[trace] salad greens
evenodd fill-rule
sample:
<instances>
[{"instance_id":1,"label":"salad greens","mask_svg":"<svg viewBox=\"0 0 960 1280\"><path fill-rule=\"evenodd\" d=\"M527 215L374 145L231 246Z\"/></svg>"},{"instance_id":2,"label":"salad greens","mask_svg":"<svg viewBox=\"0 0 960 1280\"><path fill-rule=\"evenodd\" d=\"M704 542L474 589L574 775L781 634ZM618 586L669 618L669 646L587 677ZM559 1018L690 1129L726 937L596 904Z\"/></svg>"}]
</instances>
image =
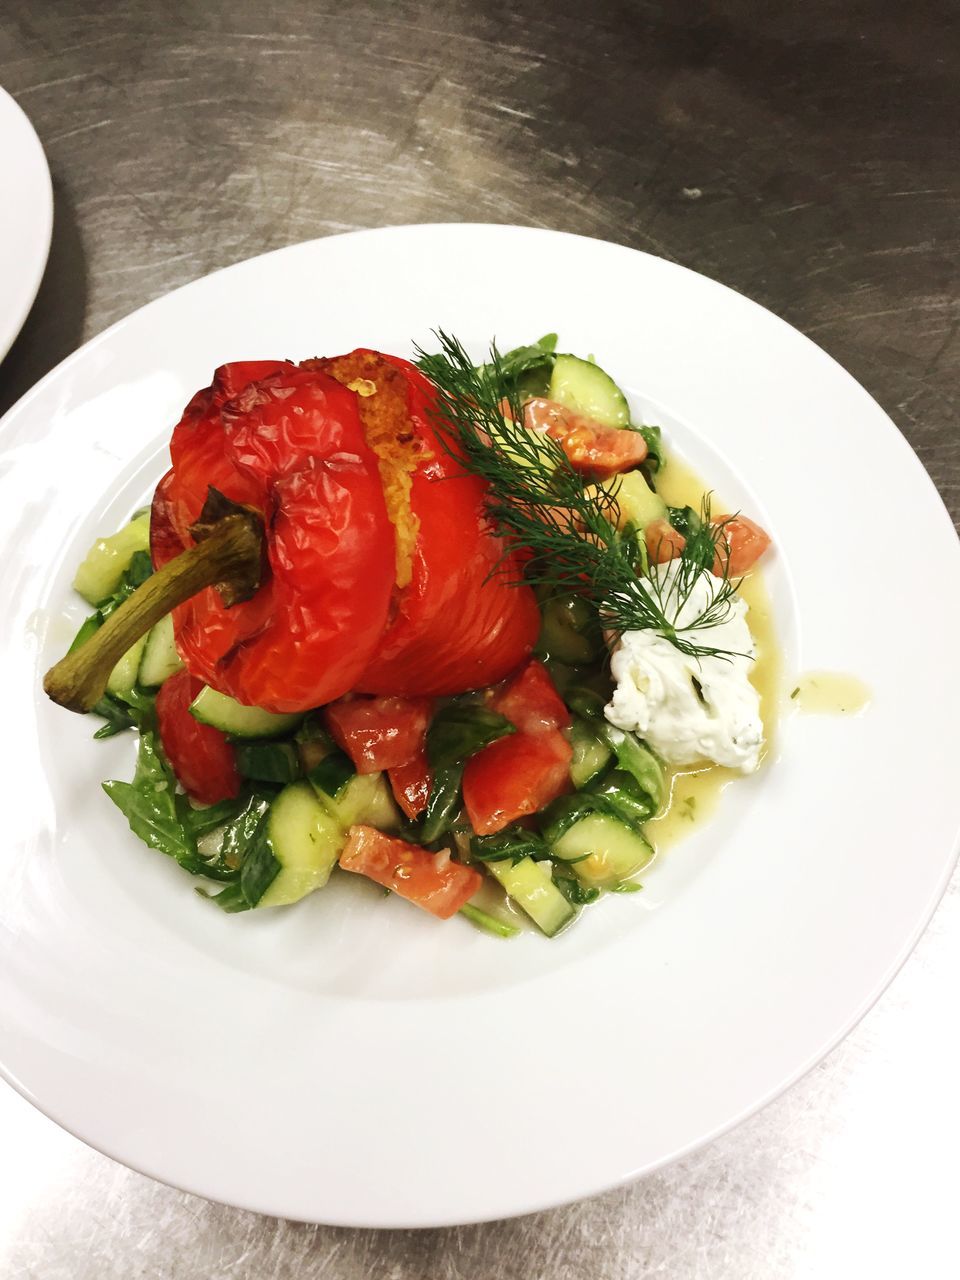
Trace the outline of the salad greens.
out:
<instances>
[{"instance_id":1,"label":"salad greens","mask_svg":"<svg viewBox=\"0 0 960 1280\"><path fill-rule=\"evenodd\" d=\"M226 732L240 782L237 796L204 806L188 799L164 753L158 726L157 690L143 685L135 664L94 709L104 723L94 736L103 738L133 727L140 735L133 781L107 781L102 786L142 842L171 858L192 875L220 884L218 891L198 890L228 914L267 904L291 902L325 883L357 824L399 835L442 860L452 858L485 873L485 898L462 905L459 913L492 936L512 937L519 929L496 903L510 899L550 937L605 892L631 892L642 887L634 876L653 854L642 829L669 798L663 764L642 740L607 723L603 710L611 695L604 630L656 627L685 653L716 652L690 642L642 571L646 563L643 530L619 518L616 481L585 484L557 442L522 427L522 401L547 395L558 359L567 362L568 381L582 364L591 403L608 393L611 416L648 442L642 471L650 485L664 458L660 428L628 421L625 397L593 362L558 355L555 333L501 355L493 348L489 362L476 368L456 340L440 334L441 352L421 355L421 366L435 384L469 467L489 483L489 516L513 541L529 549L524 576L536 587L543 620L536 663L563 713L569 772L558 799L491 832L471 828L464 798L464 778L474 757L524 731L496 706L496 689L435 700L420 752L425 801L413 816L401 817L392 797L402 798L398 769L365 773L333 739L322 707L283 722L237 704L218 726L216 706L202 715L206 732ZM715 560L716 534L705 509L666 508L669 521L685 538L685 571L692 575ZM80 647L152 571L148 552L134 549L113 589L82 624L72 647ZM733 583L722 577L710 613L697 626L721 616ZM90 581L99 580L95 546L84 563Z\"/></svg>"}]
</instances>

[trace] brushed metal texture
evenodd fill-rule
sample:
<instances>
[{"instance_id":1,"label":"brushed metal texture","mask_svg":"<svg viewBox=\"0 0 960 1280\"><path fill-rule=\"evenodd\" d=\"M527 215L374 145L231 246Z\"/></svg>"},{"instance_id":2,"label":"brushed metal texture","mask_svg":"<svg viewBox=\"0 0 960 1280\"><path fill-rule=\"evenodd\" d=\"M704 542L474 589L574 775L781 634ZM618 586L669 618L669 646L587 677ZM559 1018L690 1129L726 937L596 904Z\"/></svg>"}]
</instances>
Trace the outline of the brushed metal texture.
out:
<instances>
[{"instance_id":1,"label":"brushed metal texture","mask_svg":"<svg viewBox=\"0 0 960 1280\"><path fill-rule=\"evenodd\" d=\"M36 306L0 373L0 410L85 339L147 301L216 268L287 243L358 227L430 220L516 222L614 239L702 270L767 305L824 347L862 381L908 435L956 519L960 514L958 231L958 8L948 0L810 0L800 7L722 0L671 3L418 0L358 4L239 0L58 0L56 5L0 0L0 80L30 115L49 156L57 202L52 256ZM63 1133L7 1088L0 1090L0 1276L42 1280L244 1280L391 1277L395 1280L620 1280L643 1276L792 1280L809 1277L955 1276L960 1266L953 1222L958 1178L960 1044L955 991L960 962L960 897L956 881L917 951L883 999L839 1049L782 1098L731 1134L631 1188L530 1218L426 1233L354 1231L276 1221L206 1203L124 1169ZM888 536L896 536L896 495L852 494Z\"/></svg>"}]
</instances>

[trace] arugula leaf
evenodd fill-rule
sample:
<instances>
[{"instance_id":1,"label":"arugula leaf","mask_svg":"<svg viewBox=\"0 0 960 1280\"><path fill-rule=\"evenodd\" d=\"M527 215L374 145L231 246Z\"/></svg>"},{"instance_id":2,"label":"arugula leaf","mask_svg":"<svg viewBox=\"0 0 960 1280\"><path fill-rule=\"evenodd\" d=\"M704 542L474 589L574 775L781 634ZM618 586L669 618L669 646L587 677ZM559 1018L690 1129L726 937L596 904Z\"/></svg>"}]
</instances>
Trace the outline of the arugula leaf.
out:
<instances>
[{"instance_id":1,"label":"arugula leaf","mask_svg":"<svg viewBox=\"0 0 960 1280\"><path fill-rule=\"evenodd\" d=\"M175 780L172 771L162 755L155 732L147 729L141 735L136 769L133 782L107 781L102 784L104 790L126 817L133 832L148 845L172 857L182 866L193 874L203 873L203 864L197 853L195 839L183 823L177 801Z\"/></svg>"},{"instance_id":2,"label":"arugula leaf","mask_svg":"<svg viewBox=\"0 0 960 1280\"><path fill-rule=\"evenodd\" d=\"M570 903L577 906L587 905L597 900L601 891L596 887L587 887L574 877L567 877L554 874L554 882Z\"/></svg>"},{"instance_id":3,"label":"arugula leaf","mask_svg":"<svg viewBox=\"0 0 960 1280\"><path fill-rule=\"evenodd\" d=\"M533 344L517 347L500 356L500 371L510 389L518 392L522 396L545 395L556 356L555 352L558 336L554 333L546 335ZM491 365L480 366L480 372L490 371Z\"/></svg>"},{"instance_id":4,"label":"arugula leaf","mask_svg":"<svg viewBox=\"0 0 960 1280\"><path fill-rule=\"evenodd\" d=\"M196 892L228 913L236 913L252 909L244 896L240 883L232 883L218 893L211 893L198 885Z\"/></svg>"},{"instance_id":5,"label":"arugula leaf","mask_svg":"<svg viewBox=\"0 0 960 1280\"><path fill-rule=\"evenodd\" d=\"M470 842L470 850L473 857L480 861L497 861L509 858L514 866L528 856L541 860L546 859L549 855L549 849L542 837L523 827L515 826L506 828L489 836L474 836Z\"/></svg>"},{"instance_id":6,"label":"arugula leaf","mask_svg":"<svg viewBox=\"0 0 960 1280\"><path fill-rule=\"evenodd\" d=\"M436 840L448 830L458 807L463 771L463 765L457 765L450 767L436 770L427 806L422 819L419 838L421 843L429 844Z\"/></svg>"},{"instance_id":7,"label":"arugula leaf","mask_svg":"<svg viewBox=\"0 0 960 1280\"><path fill-rule=\"evenodd\" d=\"M427 755L431 768L443 769L464 761L497 739L515 732L515 728L505 717L478 703L451 703L440 710L433 719L426 737Z\"/></svg>"},{"instance_id":8,"label":"arugula leaf","mask_svg":"<svg viewBox=\"0 0 960 1280\"><path fill-rule=\"evenodd\" d=\"M240 886L244 897L250 907L255 907L259 902L281 870L281 864L275 855L269 835L267 813L266 808L260 817L243 858L240 877Z\"/></svg>"}]
</instances>

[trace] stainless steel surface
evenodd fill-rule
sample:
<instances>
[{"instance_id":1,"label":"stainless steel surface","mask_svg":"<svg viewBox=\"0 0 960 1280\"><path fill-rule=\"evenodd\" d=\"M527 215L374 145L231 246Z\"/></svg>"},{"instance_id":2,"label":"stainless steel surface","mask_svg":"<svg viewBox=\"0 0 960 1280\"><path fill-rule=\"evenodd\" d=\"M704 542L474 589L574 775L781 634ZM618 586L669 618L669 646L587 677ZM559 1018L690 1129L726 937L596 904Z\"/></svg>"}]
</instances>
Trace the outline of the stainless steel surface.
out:
<instances>
[{"instance_id":1,"label":"stainless steel surface","mask_svg":"<svg viewBox=\"0 0 960 1280\"><path fill-rule=\"evenodd\" d=\"M79 343L146 301L213 269L273 247L354 227L427 220L488 220L551 226L620 241L680 261L746 292L812 336L863 382L908 434L956 518L960 513L958 237L958 10L947 0L908 6L864 0L761 6L741 0L700 4L431 3L162 3L0 2L0 80L30 114L49 155L57 199L53 257L33 315L0 372L2 408ZM956 1276L960 1049L955 990L960 958L957 881L917 951L884 998L842 1046L789 1093L735 1131L638 1185L574 1206L506 1223L422 1233L351 1231L279 1222L209 1204L124 1170L58 1130L7 1088L0 1092L0 1275L48 1280L118 1277L199 1278L552 1278ZM897 536L895 495L856 494L882 534Z\"/></svg>"}]
</instances>

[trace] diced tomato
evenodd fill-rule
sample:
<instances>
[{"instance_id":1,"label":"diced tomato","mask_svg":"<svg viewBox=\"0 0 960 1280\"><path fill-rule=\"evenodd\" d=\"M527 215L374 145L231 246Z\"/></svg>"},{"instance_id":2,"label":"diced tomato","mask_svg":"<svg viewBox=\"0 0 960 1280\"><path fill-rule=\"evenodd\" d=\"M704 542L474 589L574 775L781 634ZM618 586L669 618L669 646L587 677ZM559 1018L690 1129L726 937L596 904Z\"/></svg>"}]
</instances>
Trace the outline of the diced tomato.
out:
<instances>
[{"instance_id":1,"label":"diced tomato","mask_svg":"<svg viewBox=\"0 0 960 1280\"><path fill-rule=\"evenodd\" d=\"M324 712L328 729L338 744L350 757L360 774L367 774L404 765L423 747L432 708L432 700L425 698L406 698L385 696L363 697L348 696L329 705Z\"/></svg>"},{"instance_id":2,"label":"diced tomato","mask_svg":"<svg viewBox=\"0 0 960 1280\"><path fill-rule=\"evenodd\" d=\"M730 576L738 577L749 571L770 544L771 539L764 529L745 516L738 515L731 517L720 517L714 520L714 524L720 531L713 571L716 575L723 574L725 568Z\"/></svg>"},{"instance_id":3,"label":"diced tomato","mask_svg":"<svg viewBox=\"0 0 960 1280\"><path fill-rule=\"evenodd\" d=\"M577 470L601 479L638 466L646 458L648 450L646 441L640 433L625 429L606 427L551 400L535 397L524 404L524 425L529 429L546 433L559 442L572 466Z\"/></svg>"},{"instance_id":4,"label":"diced tomato","mask_svg":"<svg viewBox=\"0 0 960 1280\"><path fill-rule=\"evenodd\" d=\"M647 551L651 563L665 563L679 556L686 545L686 538L665 519L657 519L647 525L644 534Z\"/></svg>"},{"instance_id":5,"label":"diced tomato","mask_svg":"<svg viewBox=\"0 0 960 1280\"><path fill-rule=\"evenodd\" d=\"M491 708L508 719L519 731L533 733L570 726L571 715L561 698L545 666L537 660L530 660L521 670L507 681L494 695L490 702Z\"/></svg>"},{"instance_id":6,"label":"diced tomato","mask_svg":"<svg viewBox=\"0 0 960 1280\"><path fill-rule=\"evenodd\" d=\"M435 854L399 839L388 836L369 826L355 825L350 828L347 841L339 860L342 868L365 876L441 919L449 919L469 900L482 884L483 878L479 871L452 860L447 849Z\"/></svg>"},{"instance_id":7,"label":"diced tomato","mask_svg":"<svg viewBox=\"0 0 960 1280\"><path fill-rule=\"evenodd\" d=\"M411 819L415 818L426 808L429 798L433 777L425 751L421 749L405 764L391 768L388 774L391 787L395 798L406 816Z\"/></svg>"},{"instance_id":8,"label":"diced tomato","mask_svg":"<svg viewBox=\"0 0 960 1280\"><path fill-rule=\"evenodd\" d=\"M572 756L572 747L558 730L550 729L533 734L521 732L498 740L472 757L466 766L463 782L464 803L473 829L479 835L495 832L517 819L536 812L568 790L570 785L569 767Z\"/></svg>"},{"instance_id":9,"label":"diced tomato","mask_svg":"<svg viewBox=\"0 0 960 1280\"><path fill-rule=\"evenodd\" d=\"M204 685L184 670L170 677L161 685L156 698L157 723L162 748L175 774L189 796L199 802L209 805L239 795L241 781L236 766L234 749L222 732L195 719L189 712L189 706Z\"/></svg>"}]
</instances>

